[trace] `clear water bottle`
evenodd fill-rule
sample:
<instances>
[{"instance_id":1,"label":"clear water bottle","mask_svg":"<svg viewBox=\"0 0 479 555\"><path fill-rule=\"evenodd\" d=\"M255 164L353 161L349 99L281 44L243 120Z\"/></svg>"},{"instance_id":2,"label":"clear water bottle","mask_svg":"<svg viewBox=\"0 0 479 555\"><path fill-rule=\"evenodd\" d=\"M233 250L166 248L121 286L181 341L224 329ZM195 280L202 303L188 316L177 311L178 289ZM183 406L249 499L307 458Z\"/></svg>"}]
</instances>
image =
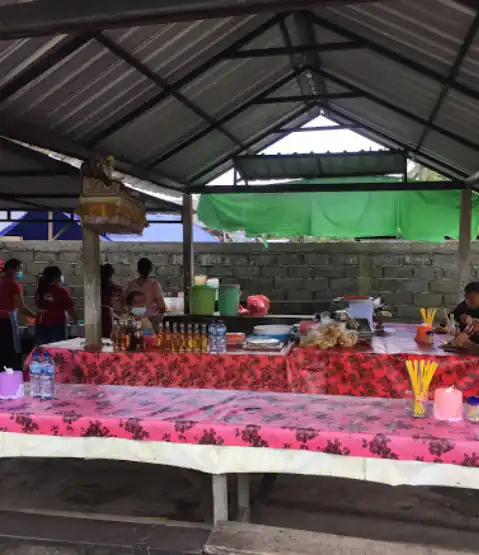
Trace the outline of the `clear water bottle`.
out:
<instances>
[{"instance_id":1,"label":"clear water bottle","mask_svg":"<svg viewBox=\"0 0 479 555\"><path fill-rule=\"evenodd\" d=\"M40 395L42 399L50 399L54 398L55 392L55 365L53 360L49 354L45 352L41 366L42 368L40 384Z\"/></svg>"},{"instance_id":2,"label":"clear water bottle","mask_svg":"<svg viewBox=\"0 0 479 555\"><path fill-rule=\"evenodd\" d=\"M30 395L33 397L41 397L41 383L42 369L42 365L39 354L34 352L32 355L32 358L29 365L30 383Z\"/></svg>"},{"instance_id":3,"label":"clear water bottle","mask_svg":"<svg viewBox=\"0 0 479 555\"><path fill-rule=\"evenodd\" d=\"M212 354L216 354L217 352L216 341L216 325L214 321L209 325L208 332L208 353Z\"/></svg>"},{"instance_id":4,"label":"clear water bottle","mask_svg":"<svg viewBox=\"0 0 479 555\"><path fill-rule=\"evenodd\" d=\"M222 354L227 352L227 341L226 337L227 333L227 328L223 321L219 321L216 327L216 353Z\"/></svg>"}]
</instances>

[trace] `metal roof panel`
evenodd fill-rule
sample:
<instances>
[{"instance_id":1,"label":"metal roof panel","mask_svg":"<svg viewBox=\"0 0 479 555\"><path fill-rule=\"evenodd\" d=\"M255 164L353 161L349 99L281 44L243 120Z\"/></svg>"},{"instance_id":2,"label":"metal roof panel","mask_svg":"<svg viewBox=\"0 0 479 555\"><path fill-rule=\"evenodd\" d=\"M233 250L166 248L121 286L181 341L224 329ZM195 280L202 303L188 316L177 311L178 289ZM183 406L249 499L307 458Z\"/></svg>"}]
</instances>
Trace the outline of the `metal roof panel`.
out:
<instances>
[{"instance_id":1,"label":"metal roof panel","mask_svg":"<svg viewBox=\"0 0 479 555\"><path fill-rule=\"evenodd\" d=\"M393 0L386 2L372 2L323 8L317 11L318 15L347 29L368 38L378 44L410 58L446 75L460 47L463 38L474 16L474 11L465 7L459 2L450 0L414 1Z\"/></svg>"},{"instance_id":2,"label":"metal roof panel","mask_svg":"<svg viewBox=\"0 0 479 555\"><path fill-rule=\"evenodd\" d=\"M11 118L20 119L79 145L77 152L100 151L111 153L126 162L143 163L142 172L152 166L173 176L194 178L202 182L227 168L231 157L243 148L259 150L280 136L273 129L280 122L307 121L308 115L319 112L319 106L308 112L301 102L272 105L252 105L249 101L290 72L293 64L314 67L322 72L328 92L345 91L347 83L363 91L365 97L330 101L331 108L365 123L402 145L414 147L422 139L425 156L467 171L473 165L470 145L475 143L476 114L479 103L479 70L475 59L479 44L477 36L457 76L458 88L453 81L441 109L435 110L444 84L476 13L458 1L410 2L390 0L316 9L310 16L317 43L357 40L358 50L319 52L317 65L313 56L300 55L265 58L224 60L220 54L234 44L242 50L285 46L288 40L279 24L279 14L270 24L271 14L170 23L103 31L105 35L139 63L133 66L94 39L52 64L40 75L2 99L0 87L0 123ZM28 67L34 66L60 43L73 37L58 36L0 43L0 74L6 84ZM285 15L285 23L292 45L305 45L309 40L294 15ZM300 89L295 80L271 95L311 94L304 78ZM179 92L186 96L188 107L152 77L152 72L171 85L180 82ZM424 131L436 111L428 136ZM214 125L213 118L224 120L221 126ZM178 145L189 145L181 152Z\"/></svg>"}]
</instances>

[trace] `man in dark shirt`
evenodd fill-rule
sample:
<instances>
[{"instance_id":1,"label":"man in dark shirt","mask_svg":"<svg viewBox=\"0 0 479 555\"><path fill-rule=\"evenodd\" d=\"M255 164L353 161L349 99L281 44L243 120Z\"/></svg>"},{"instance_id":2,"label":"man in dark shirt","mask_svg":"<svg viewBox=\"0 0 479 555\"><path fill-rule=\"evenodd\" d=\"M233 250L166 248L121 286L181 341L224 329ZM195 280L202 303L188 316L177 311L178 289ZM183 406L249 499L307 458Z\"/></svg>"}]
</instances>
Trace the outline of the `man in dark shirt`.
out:
<instances>
[{"instance_id":1,"label":"man in dark shirt","mask_svg":"<svg viewBox=\"0 0 479 555\"><path fill-rule=\"evenodd\" d=\"M454 309L453 314L456 321L464 328L467 324L471 323L471 319L479 319L479 282L471 282L465 287L464 294L465 299Z\"/></svg>"},{"instance_id":2,"label":"man in dark shirt","mask_svg":"<svg viewBox=\"0 0 479 555\"><path fill-rule=\"evenodd\" d=\"M474 334L468 338L472 343L479 344L479 282L471 282L464 288L464 300L454 309L453 314L455 320L459 323L461 332L462 332L467 328L474 330ZM466 339L461 337L460 342L464 343ZM460 345L464 347L466 345ZM470 333L467 334L469 337Z\"/></svg>"}]
</instances>

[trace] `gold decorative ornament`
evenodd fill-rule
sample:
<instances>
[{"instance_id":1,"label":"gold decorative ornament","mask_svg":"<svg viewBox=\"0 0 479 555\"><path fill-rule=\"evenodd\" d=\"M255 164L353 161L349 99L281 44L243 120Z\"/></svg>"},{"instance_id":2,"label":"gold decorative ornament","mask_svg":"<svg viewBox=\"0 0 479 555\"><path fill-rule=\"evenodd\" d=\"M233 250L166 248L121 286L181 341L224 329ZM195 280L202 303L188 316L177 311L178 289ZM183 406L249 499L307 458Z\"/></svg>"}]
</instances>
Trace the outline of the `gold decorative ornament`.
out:
<instances>
[{"instance_id":1,"label":"gold decorative ornament","mask_svg":"<svg viewBox=\"0 0 479 555\"><path fill-rule=\"evenodd\" d=\"M148 223L145 216L146 211L142 202L132 196L123 183L113 178L114 164L114 158L110 156L105 158L97 157L87 161L81 167L81 193L76 212L80 217L82 225L100 234L141 234Z\"/></svg>"}]
</instances>

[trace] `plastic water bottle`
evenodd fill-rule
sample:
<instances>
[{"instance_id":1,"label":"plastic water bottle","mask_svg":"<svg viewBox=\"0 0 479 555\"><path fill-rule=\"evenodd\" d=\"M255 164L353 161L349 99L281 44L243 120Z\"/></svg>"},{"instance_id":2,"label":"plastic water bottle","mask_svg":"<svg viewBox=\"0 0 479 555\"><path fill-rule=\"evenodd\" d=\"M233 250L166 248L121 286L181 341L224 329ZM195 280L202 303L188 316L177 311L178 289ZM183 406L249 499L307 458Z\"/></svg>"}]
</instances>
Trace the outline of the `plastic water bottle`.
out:
<instances>
[{"instance_id":1,"label":"plastic water bottle","mask_svg":"<svg viewBox=\"0 0 479 555\"><path fill-rule=\"evenodd\" d=\"M41 366L42 371L41 376L40 385L41 383L40 391L40 395L42 399L50 399L54 398L55 392L55 365L52 358L47 352L45 352Z\"/></svg>"},{"instance_id":2,"label":"plastic water bottle","mask_svg":"<svg viewBox=\"0 0 479 555\"><path fill-rule=\"evenodd\" d=\"M208 353L212 354L216 354L217 352L216 339L216 325L214 321L209 325L208 332Z\"/></svg>"},{"instance_id":3,"label":"plastic water bottle","mask_svg":"<svg viewBox=\"0 0 479 555\"><path fill-rule=\"evenodd\" d=\"M39 354L34 352L32 355L32 358L29 365L30 383L30 395L33 397L41 397L41 385L42 369L42 365Z\"/></svg>"},{"instance_id":4,"label":"plastic water bottle","mask_svg":"<svg viewBox=\"0 0 479 555\"><path fill-rule=\"evenodd\" d=\"M226 326L223 321L219 321L216 327L216 353L222 354L227 352L227 342L226 338L227 330Z\"/></svg>"}]
</instances>

